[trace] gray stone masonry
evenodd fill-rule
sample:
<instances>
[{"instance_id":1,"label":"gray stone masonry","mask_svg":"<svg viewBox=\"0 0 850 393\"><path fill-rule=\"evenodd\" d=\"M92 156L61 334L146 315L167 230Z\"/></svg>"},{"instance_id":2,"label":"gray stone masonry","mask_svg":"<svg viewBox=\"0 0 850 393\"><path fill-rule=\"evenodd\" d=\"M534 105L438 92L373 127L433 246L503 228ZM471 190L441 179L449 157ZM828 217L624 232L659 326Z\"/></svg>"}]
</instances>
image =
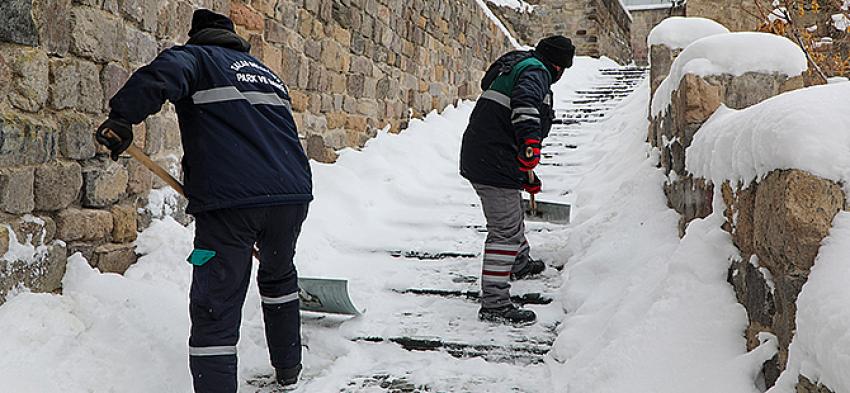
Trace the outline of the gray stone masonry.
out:
<instances>
[{"instance_id":1,"label":"gray stone masonry","mask_svg":"<svg viewBox=\"0 0 850 393\"><path fill-rule=\"evenodd\" d=\"M399 132L411 117L442 109L460 98L474 98L479 94L478 83L487 64L511 48L506 38L475 1L367 0L1 0L0 12L5 18L0 28L0 251L8 247L9 239L5 224L12 225L30 214L43 218L60 244L45 243L49 251L33 258L39 261L0 261L10 271L0 272L0 304L8 291L20 285L43 291L59 290L67 256L78 251L100 271L123 273L136 259L132 243L153 217L151 213L138 214L146 205L150 190L167 186L126 154L114 163L92 138L95 127L107 117L109 100L135 70L152 60L161 50L186 41L194 8L205 7L232 16L239 33L253 44L252 53L280 75L291 89L294 117L310 157L326 162L335 161L337 149L362 146L384 126ZM134 144L179 178L182 153L179 128L174 107L167 103L161 112L134 127ZM174 202L178 220L186 224L192 219L184 213L185 198Z\"/></svg>"}]
</instances>

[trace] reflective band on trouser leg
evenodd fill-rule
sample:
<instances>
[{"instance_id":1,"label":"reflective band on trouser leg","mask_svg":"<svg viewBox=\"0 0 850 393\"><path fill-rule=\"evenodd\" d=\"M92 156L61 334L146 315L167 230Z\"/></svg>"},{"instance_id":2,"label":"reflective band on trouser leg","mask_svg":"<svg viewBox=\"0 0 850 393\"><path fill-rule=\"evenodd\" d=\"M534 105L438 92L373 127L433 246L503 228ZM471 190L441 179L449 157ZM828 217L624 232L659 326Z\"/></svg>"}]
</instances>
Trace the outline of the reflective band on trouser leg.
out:
<instances>
[{"instance_id":1,"label":"reflective band on trouser leg","mask_svg":"<svg viewBox=\"0 0 850 393\"><path fill-rule=\"evenodd\" d=\"M261 296L262 302L265 304L273 305L278 304L283 304L299 300L299 292L289 294L278 297L271 297Z\"/></svg>"},{"instance_id":2,"label":"reflective band on trouser leg","mask_svg":"<svg viewBox=\"0 0 850 393\"><path fill-rule=\"evenodd\" d=\"M237 355L237 350L236 346L221 346L199 347L193 347L189 346L189 356L212 356L233 355Z\"/></svg>"},{"instance_id":3,"label":"reflective band on trouser leg","mask_svg":"<svg viewBox=\"0 0 850 393\"><path fill-rule=\"evenodd\" d=\"M512 269L515 262L518 250L518 245L512 244L486 244L484 254L482 272L482 280L481 284L483 293L482 302L485 307L501 307L510 304L510 297L509 292L510 286L509 282Z\"/></svg>"}]
</instances>

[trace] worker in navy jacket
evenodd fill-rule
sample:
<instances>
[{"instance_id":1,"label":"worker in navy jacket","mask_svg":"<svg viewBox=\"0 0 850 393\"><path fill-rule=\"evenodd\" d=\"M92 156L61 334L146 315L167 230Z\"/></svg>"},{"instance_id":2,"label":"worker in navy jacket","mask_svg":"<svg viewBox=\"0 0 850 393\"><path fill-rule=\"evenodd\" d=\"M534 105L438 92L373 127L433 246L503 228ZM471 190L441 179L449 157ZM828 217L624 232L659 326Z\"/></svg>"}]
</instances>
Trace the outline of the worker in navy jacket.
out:
<instances>
[{"instance_id":1,"label":"worker in navy jacket","mask_svg":"<svg viewBox=\"0 0 850 393\"><path fill-rule=\"evenodd\" d=\"M301 371L300 319L296 268L293 263L296 243L312 197L312 183L309 162L300 144L286 85L264 64L249 54L250 45L235 33L232 20L207 10L194 12L188 43L165 50L153 62L134 73L125 85L110 101L111 113L96 134L97 140L108 148L114 160L132 144L132 127L159 111L166 100L174 104L178 115L184 153L182 163L189 211L196 219L195 248L187 260L194 265L190 297L191 336L189 340L189 357L195 392L200 393L235 393L238 387L236 350L242 309L250 279L253 248L258 246L260 263L258 279L270 356L278 381L284 385L295 384Z\"/></svg>"},{"instance_id":2,"label":"worker in navy jacket","mask_svg":"<svg viewBox=\"0 0 850 393\"><path fill-rule=\"evenodd\" d=\"M572 65L575 49L570 40L560 35L542 39L533 51L514 51L502 56L490 67L481 83L482 93L471 115L469 124L464 134L461 149L461 175L471 182L481 201L487 224L488 235L485 242L481 283L482 293L479 319L486 321L522 325L534 323L536 316L533 311L518 308L510 301L510 279L520 280L545 271L545 263L530 257L530 248L524 233L524 218L520 189L535 194L539 192L542 184L533 171L540 161L542 142L548 136L553 118L551 85L560 79L564 71Z\"/></svg>"}]
</instances>

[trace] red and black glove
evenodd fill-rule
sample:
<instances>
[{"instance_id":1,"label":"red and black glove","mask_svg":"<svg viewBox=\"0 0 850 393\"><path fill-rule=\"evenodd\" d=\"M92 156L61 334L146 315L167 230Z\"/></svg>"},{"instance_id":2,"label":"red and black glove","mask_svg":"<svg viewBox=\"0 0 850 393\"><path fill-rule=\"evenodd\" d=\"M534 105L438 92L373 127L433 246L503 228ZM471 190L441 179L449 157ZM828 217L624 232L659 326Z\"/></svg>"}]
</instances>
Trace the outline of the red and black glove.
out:
<instances>
[{"instance_id":1,"label":"red and black glove","mask_svg":"<svg viewBox=\"0 0 850 393\"><path fill-rule=\"evenodd\" d=\"M542 182L539 177L535 174L531 174L528 179L527 178L523 184L523 189L527 192L532 195L538 194L542 188Z\"/></svg>"},{"instance_id":2,"label":"red and black glove","mask_svg":"<svg viewBox=\"0 0 850 393\"><path fill-rule=\"evenodd\" d=\"M116 162L120 154L127 150L133 141L133 135L132 126L127 122L120 119L109 118L97 129L96 136L96 141L111 151L111 158ZM112 130L111 135L107 135L107 130Z\"/></svg>"},{"instance_id":3,"label":"red and black glove","mask_svg":"<svg viewBox=\"0 0 850 393\"><path fill-rule=\"evenodd\" d=\"M526 139L519 149L518 160L520 166L520 170L526 172L532 171L539 164L541 156L541 144L539 140L533 139Z\"/></svg>"}]
</instances>

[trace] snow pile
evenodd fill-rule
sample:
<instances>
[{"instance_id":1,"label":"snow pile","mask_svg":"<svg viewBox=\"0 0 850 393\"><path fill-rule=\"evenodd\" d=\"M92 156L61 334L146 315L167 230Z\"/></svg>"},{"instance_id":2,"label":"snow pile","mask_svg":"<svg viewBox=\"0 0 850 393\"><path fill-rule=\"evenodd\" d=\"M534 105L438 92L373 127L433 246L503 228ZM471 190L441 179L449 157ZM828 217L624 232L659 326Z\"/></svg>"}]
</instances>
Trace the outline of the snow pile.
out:
<instances>
[{"instance_id":1,"label":"snow pile","mask_svg":"<svg viewBox=\"0 0 850 393\"><path fill-rule=\"evenodd\" d=\"M22 261L28 264L43 261L49 252L48 246L43 244L48 230L45 226L45 221L40 218L27 214L22 217L23 222L36 224L38 227L42 228L37 241L32 234L27 234L26 239L19 239L11 225L4 225L8 235L8 248L6 253L2 256L2 260L6 261L7 266L13 263ZM53 243L62 243L60 240ZM40 244L37 248L34 244Z\"/></svg>"},{"instance_id":2,"label":"snow pile","mask_svg":"<svg viewBox=\"0 0 850 393\"><path fill-rule=\"evenodd\" d=\"M486 0L490 3L496 6L501 7L506 7L511 8L519 12L524 13L529 13L534 11L535 5L532 5L522 0Z\"/></svg>"},{"instance_id":3,"label":"snow pile","mask_svg":"<svg viewBox=\"0 0 850 393\"><path fill-rule=\"evenodd\" d=\"M850 181L850 116L846 106L850 99L850 83L839 83L797 90L774 97L751 107L738 111L721 107L698 132L686 155L686 167L694 175L712 180L716 185L728 180L735 184L748 184L752 181L761 179L776 169L800 169L821 177L845 184L845 192L850 191L847 185Z\"/></svg>"},{"instance_id":4,"label":"snow pile","mask_svg":"<svg viewBox=\"0 0 850 393\"><path fill-rule=\"evenodd\" d=\"M671 17L664 20L652 29L646 41L650 47L654 45L664 45L672 49L681 49L702 38L714 35L729 33L730 31L724 26L712 20L698 17ZM672 5L667 4L668 8Z\"/></svg>"},{"instance_id":5,"label":"snow pile","mask_svg":"<svg viewBox=\"0 0 850 393\"><path fill-rule=\"evenodd\" d=\"M850 18L844 13L832 15L833 22L833 26L838 30L842 32L847 32L850 28Z\"/></svg>"},{"instance_id":6,"label":"snow pile","mask_svg":"<svg viewBox=\"0 0 850 393\"><path fill-rule=\"evenodd\" d=\"M562 251L570 257L564 273L565 281L562 296L567 314L552 352L554 361L549 363L553 378L552 392L753 393L758 392L753 382L763 362L776 354L776 340L765 336L765 344L747 355L743 333L747 325L746 313L726 281L730 259L739 257L729 235L720 228L724 218L719 214L692 222L684 239L678 239L677 223L680 217L667 206L662 190L665 177L656 167L658 156L646 143L648 84L644 83L609 119L599 125L597 138L586 148L593 152L594 169L582 175L584 180L577 187L575 223L566 235L567 243Z\"/></svg>"},{"instance_id":7,"label":"snow pile","mask_svg":"<svg viewBox=\"0 0 850 393\"><path fill-rule=\"evenodd\" d=\"M847 257L850 253L850 213L842 212L836 216L829 236L824 240L811 273L797 300L796 333L790 348L788 367L769 393L794 393L798 375L804 375L813 381L822 383L835 392L850 392L850 344L850 310L847 306L850 302L850 293L846 284L850 281L850 266L847 262Z\"/></svg>"},{"instance_id":8,"label":"snow pile","mask_svg":"<svg viewBox=\"0 0 850 393\"><path fill-rule=\"evenodd\" d=\"M497 16L492 11L484 0L475 0L481 8L485 14L503 33L509 41L513 47L518 49L523 47L510 32L507 28ZM505 1L510 1L508 0L502 0Z\"/></svg>"},{"instance_id":9,"label":"snow pile","mask_svg":"<svg viewBox=\"0 0 850 393\"><path fill-rule=\"evenodd\" d=\"M737 76L750 72L773 73L789 76L799 75L807 70L808 64L805 53L789 39L772 34L762 33L743 32L715 35L700 39L685 48L672 64L670 74L659 87L652 101L652 115L657 116L663 113L670 104L672 94L678 87L685 75L692 74L703 76L727 74Z\"/></svg>"}]
</instances>

